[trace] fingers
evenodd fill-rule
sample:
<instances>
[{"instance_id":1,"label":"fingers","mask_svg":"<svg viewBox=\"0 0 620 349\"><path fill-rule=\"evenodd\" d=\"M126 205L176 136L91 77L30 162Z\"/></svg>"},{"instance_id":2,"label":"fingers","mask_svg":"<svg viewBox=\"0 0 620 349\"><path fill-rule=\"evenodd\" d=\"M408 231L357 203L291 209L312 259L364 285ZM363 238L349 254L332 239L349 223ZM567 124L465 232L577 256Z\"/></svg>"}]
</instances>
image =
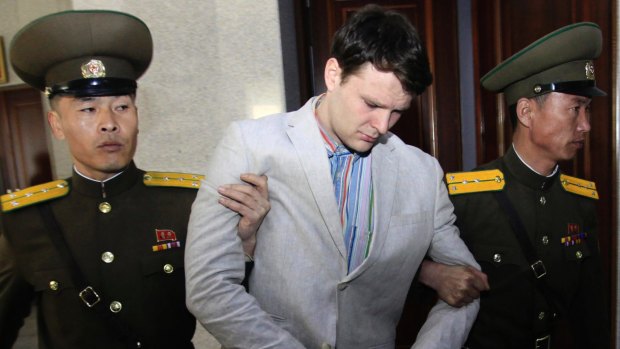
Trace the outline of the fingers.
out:
<instances>
[{"instance_id":1,"label":"fingers","mask_svg":"<svg viewBox=\"0 0 620 349\"><path fill-rule=\"evenodd\" d=\"M245 182L253 186L264 196L268 197L268 177L264 175L258 175L250 173L241 174L240 179Z\"/></svg>"}]
</instances>

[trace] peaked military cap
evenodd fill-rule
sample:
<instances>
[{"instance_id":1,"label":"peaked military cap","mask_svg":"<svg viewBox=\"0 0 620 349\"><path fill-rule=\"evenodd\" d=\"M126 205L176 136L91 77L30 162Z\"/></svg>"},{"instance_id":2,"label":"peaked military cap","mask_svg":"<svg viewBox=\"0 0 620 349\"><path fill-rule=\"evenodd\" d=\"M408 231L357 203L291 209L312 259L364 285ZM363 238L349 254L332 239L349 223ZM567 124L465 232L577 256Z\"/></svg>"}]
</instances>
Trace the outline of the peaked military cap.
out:
<instances>
[{"instance_id":1,"label":"peaked military cap","mask_svg":"<svg viewBox=\"0 0 620 349\"><path fill-rule=\"evenodd\" d=\"M552 32L534 42L501 63L482 77L481 82L485 89L495 92L504 92L507 104L511 105L516 103L518 99L524 97L529 98L555 91L564 93L591 97L607 95L596 87L593 60L600 55L602 44L602 34L598 25L590 22L582 22L563 27Z\"/></svg>"},{"instance_id":2,"label":"peaked military cap","mask_svg":"<svg viewBox=\"0 0 620 349\"><path fill-rule=\"evenodd\" d=\"M95 10L61 12L42 17L28 24L15 35L10 46L10 60L14 70L21 79L30 85L45 92L50 98L57 94L65 94L79 97L92 96L120 95L134 93L137 86L136 81L145 71L151 62L153 50L151 34L146 24L136 17L120 12Z\"/></svg>"}]
</instances>

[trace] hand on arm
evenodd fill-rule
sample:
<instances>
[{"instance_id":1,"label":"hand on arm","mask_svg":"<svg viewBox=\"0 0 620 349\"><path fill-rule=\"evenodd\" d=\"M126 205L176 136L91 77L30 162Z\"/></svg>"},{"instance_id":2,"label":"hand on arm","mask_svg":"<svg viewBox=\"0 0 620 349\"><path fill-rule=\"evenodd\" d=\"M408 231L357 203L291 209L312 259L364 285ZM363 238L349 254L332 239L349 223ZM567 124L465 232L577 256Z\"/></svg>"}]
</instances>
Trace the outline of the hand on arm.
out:
<instances>
[{"instance_id":1,"label":"hand on arm","mask_svg":"<svg viewBox=\"0 0 620 349\"><path fill-rule=\"evenodd\" d=\"M240 179L247 184L232 184L224 185L218 188L218 193L222 195L219 199L219 203L231 210L238 213L241 217L238 224L238 234L242 241L244 253L251 257L253 255L256 242L256 233L264 218L270 209L270 205L268 191L268 180L266 176L247 173L241 175Z\"/></svg>"},{"instance_id":2,"label":"hand on arm","mask_svg":"<svg viewBox=\"0 0 620 349\"><path fill-rule=\"evenodd\" d=\"M461 307L470 303L474 300L480 297L480 293L490 289L486 274L470 266L453 265L447 265L427 260L425 260L421 267L419 280L424 284L434 289L438 293L438 297L453 307Z\"/></svg>"}]
</instances>

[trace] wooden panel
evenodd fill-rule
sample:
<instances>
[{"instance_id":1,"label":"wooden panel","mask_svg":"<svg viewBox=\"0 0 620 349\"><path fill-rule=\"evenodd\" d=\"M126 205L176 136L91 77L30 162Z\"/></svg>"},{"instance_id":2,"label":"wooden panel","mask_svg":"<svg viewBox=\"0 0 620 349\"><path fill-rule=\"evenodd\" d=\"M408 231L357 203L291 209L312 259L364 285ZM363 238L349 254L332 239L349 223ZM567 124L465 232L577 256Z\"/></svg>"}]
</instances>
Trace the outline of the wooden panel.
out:
<instances>
[{"instance_id":1,"label":"wooden panel","mask_svg":"<svg viewBox=\"0 0 620 349\"><path fill-rule=\"evenodd\" d=\"M0 152L0 164L2 168L2 193L8 189L23 188L51 180L51 169L47 143L45 124L39 91L28 88L0 93L0 133L2 137Z\"/></svg>"}]
</instances>

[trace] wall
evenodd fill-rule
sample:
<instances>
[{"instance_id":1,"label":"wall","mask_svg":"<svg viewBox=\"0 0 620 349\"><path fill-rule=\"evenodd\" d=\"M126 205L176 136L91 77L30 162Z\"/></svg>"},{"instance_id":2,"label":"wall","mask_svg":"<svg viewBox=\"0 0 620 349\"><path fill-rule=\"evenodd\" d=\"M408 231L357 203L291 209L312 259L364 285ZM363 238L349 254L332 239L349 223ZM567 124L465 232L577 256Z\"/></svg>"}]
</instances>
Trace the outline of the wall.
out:
<instances>
[{"instance_id":1,"label":"wall","mask_svg":"<svg viewBox=\"0 0 620 349\"><path fill-rule=\"evenodd\" d=\"M67 9L110 9L130 13L144 20L152 31L155 49L153 60L149 69L139 82L138 101L140 120L140 135L136 161L139 167L151 170L202 172L208 154L212 152L223 130L232 120L259 116L285 110L285 102L277 0L244 1L240 0L189 0L167 1L143 0L124 1L118 0L1 0L0 5L0 35L4 36L6 52L13 34L31 20L45 14ZM71 170L71 160L64 143L53 140L51 144L52 164L55 177L67 177ZM14 73L9 71L10 83L1 87L10 86L20 83Z\"/></svg>"}]
</instances>

